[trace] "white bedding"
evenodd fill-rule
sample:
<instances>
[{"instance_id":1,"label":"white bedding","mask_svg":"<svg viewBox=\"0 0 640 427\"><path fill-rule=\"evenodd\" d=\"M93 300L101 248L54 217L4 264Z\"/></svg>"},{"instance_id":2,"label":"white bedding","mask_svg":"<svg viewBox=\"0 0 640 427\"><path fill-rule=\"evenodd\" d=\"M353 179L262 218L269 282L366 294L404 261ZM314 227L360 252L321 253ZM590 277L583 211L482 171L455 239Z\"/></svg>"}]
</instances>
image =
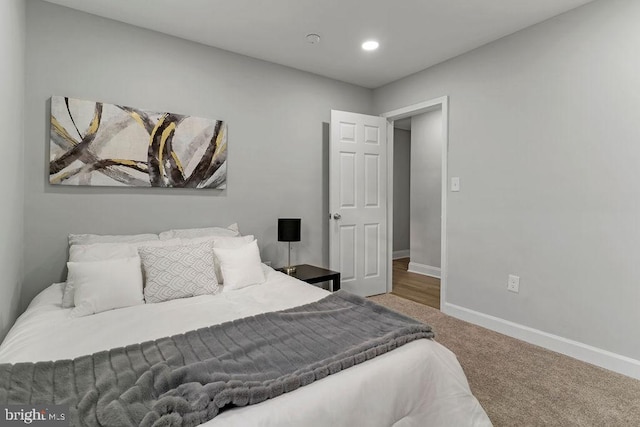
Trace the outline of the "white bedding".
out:
<instances>
[{"instance_id":1,"label":"white bedding","mask_svg":"<svg viewBox=\"0 0 640 427\"><path fill-rule=\"evenodd\" d=\"M294 391L256 405L228 410L208 422L204 426L349 426L491 426L490 422L482 408L470 392L466 378L454 354L433 340L418 340L395 350ZM264 266L268 282L234 291L113 310L85 317L73 318L69 316L71 309L61 309L63 284L55 284L44 290L33 300L28 309L17 321L0 347L0 363L30 362L65 359L150 340L264 312L280 310L315 301L327 295L326 291L291 278Z\"/></svg>"}]
</instances>

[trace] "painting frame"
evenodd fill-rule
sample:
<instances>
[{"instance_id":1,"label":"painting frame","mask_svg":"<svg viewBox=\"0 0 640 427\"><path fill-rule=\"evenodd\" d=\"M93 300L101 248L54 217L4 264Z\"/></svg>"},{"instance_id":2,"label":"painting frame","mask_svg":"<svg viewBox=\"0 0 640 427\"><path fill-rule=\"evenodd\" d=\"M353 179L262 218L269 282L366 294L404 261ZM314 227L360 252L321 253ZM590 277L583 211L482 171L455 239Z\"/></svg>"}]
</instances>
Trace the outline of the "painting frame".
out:
<instances>
[{"instance_id":1,"label":"painting frame","mask_svg":"<svg viewBox=\"0 0 640 427\"><path fill-rule=\"evenodd\" d=\"M150 111L121 105L61 96L51 96L50 156L49 161L49 183L55 185L125 187L162 187L169 188L226 189L227 175L227 125L225 121L208 119L174 113Z\"/></svg>"}]
</instances>

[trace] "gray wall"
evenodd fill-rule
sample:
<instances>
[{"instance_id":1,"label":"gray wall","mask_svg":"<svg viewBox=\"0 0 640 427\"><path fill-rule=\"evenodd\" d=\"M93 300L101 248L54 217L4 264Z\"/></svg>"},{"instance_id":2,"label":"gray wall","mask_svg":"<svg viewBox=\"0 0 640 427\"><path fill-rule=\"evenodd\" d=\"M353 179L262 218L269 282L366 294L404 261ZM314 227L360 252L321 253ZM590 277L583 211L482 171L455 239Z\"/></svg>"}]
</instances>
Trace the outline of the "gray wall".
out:
<instances>
[{"instance_id":1,"label":"gray wall","mask_svg":"<svg viewBox=\"0 0 640 427\"><path fill-rule=\"evenodd\" d=\"M412 116L411 149L411 194L410 213L411 217L410 250L410 262L430 267L440 268L441 260L441 230L442 140L442 109Z\"/></svg>"},{"instance_id":2,"label":"gray wall","mask_svg":"<svg viewBox=\"0 0 640 427\"><path fill-rule=\"evenodd\" d=\"M23 184L22 180L23 160L23 127L25 48L25 0L5 0L0 2L0 95L0 127L2 134L0 141L0 148L3 158L3 164L0 170L0 308L0 342L17 316L22 278L23 234Z\"/></svg>"},{"instance_id":3,"label":"gray wall","mask_svg":"<svg viewBox=\"0 0 640 427\"><path fill-rule=\"evenodd\" d=\"M633 0L612 0L594 2L374 91L377 114L444 95L450 95L449 134L449 176L461 176L461 192L448 195L448 273L447 302L640 360L640 342L637 331L640 320L640 132L640 30L640 2ZM505 290L509 272L521 276L519 295Z\"/></svg>"},{"instance_id":4,"label":"gray wall","mask_svg":"<svg viewBox=\"0 0 640 427\"><path fill-rule=\"evenodd\" d=\"M27 54L26 113L32 122L26 127L25 214L25 279L22 296L23 306L39 291L51 283L62 279L66 257L66 238L69 233L119 233L158 232L170 228L224 225L237 220L243 233L257 235L264 258L278 265L286 261L286 245L277 243L276 226L278 216L302 217L302 242L296 245L293 261L328 265L327 192L327 126L332 108L369 114L372 104L372 91L105 19L36 0L29 0L27 10ZM54 94L226 120L229 128L228 188L225 192L170 189L111 189L56 187L48 185L48 100Z\"/></svg>"},{"instance_id":5,"label":"gray wall","mask_svg":"<svg viewBox=\"0 0 640 427\"><path fill-rule=\"evenodd\" d=\"M411 132L403 129L394 128L393 166L393 251L398 251L409 250L410 220L410 175L411 153Z\"/></svg>"}]
</instances>

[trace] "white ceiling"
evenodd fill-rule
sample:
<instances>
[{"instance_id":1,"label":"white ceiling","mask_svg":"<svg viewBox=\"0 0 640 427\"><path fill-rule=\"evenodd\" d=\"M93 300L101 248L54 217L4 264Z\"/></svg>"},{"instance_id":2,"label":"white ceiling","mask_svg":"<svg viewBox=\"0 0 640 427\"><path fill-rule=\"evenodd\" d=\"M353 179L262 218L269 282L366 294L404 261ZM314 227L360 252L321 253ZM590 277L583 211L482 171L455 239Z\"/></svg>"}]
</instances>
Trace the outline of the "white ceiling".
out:
<instances>
[{"instance_id":1,"label":"white ceiling","mask_svg":"<svg viewBox=\"0 0 640 427\"><path fill-rule=\"evenodd\" d=\"M242 54L370 88L381 86L586 3L593 0L288 0L257 1L253 0L46 0L61 5ZM373 52L364 52L359 45L368 38L379 40L380 48ZM304 38L309 32L321 35L320 44L309 45Z\"/></svg>"}]
</instances>

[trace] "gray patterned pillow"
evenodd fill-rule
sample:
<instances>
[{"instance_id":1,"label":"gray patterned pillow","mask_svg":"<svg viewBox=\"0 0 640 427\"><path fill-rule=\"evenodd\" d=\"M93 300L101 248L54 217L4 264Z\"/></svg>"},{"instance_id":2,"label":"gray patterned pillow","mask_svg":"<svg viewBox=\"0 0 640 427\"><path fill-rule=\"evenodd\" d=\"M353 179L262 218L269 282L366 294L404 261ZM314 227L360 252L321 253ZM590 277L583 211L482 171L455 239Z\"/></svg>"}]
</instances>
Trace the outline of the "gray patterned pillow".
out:
<instances>
[{"instance_id":1,"label":"gray patterned pillow","mask_svg":"<svg viewBox=\"0 0 640 427\"><path fill-rule=\"evenodd\" d=\"M189 245L178 245L159 247L139 247L138 251L142 261L143 269L146 279L144 291L144 295L146 303L155 303L180 298L216 293L221 290L216 279L211 242Z\"/></svg>"}]
</instances>

